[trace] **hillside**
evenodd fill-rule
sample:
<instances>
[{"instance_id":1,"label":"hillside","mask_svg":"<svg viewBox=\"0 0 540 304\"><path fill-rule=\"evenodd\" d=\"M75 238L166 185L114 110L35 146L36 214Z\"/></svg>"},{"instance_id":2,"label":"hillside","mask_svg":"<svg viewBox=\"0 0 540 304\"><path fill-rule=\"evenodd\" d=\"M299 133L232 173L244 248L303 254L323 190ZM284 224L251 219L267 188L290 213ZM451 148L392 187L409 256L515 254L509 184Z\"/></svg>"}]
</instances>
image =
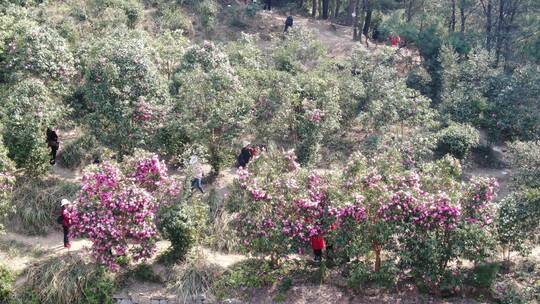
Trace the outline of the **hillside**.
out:
<instances>
[{"instance_id":1,"label":"hillside","mask_svg":"<svg viewBox=\"0 0 540 304\"><path fill-rule=\"evenodd\" d=\"M326 0L316 1L272 1L272 11L264 8L268 1L63 0L59 1L0 1L0 304L62 304L299 303L538 303L540 299L540 112L540 77L534 25L540 21L540 6L533 1L493 0L454 3L453 11L447 2ZM292 15L294 25L284 33L285 19ZM353 32L364 32L358 42Z\"/></svg>"}]
</instances>

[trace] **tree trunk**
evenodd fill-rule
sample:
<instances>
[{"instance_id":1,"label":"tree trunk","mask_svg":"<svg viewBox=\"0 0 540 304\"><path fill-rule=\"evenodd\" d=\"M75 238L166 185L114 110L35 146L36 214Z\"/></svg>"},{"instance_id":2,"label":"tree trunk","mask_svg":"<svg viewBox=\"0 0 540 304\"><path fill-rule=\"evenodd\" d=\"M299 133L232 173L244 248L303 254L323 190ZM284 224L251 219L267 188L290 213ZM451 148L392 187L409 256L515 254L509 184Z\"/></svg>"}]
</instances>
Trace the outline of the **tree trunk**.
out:
<instances>
[{"instance_id":1,"label":"tree trunk","mask_svg":"<svg viewBox=\"0 0 540 304\"><path fill-rule=\"evenodd\" d=\"M486 17L486 47L489 53L490 51L491 53L492 43L492 0L487 0Z\"/></svg>"},{"instance_id":2,"label":"tree trunk","mask_svg":"<svg viewBox=\"0 0 540 304\"><path fill-rule=\"evenodd\" d=\"M378 273L380 271L381 267L381 245L380 245L377 243L376 242L373 246L373 250L375 255L375 263L374 272Z\"/></svg>"},{"instance_id":3,"label":"tree trunk","mask_svg":"<svg viewBox=\"0 0 540 304\"><path fill-rule=\"evenodd\" d=\"M372 8L369 2L369 0L366 0L365 3L365 8L366 12L363 30L363 33L367 39L371 25L372 13Z\"/></svg>"},{"instance_id":4,"label":"tree trunk","mask_svg":"<svg viewBox=\"0 0 540 304\"><path fill-rule=\"evenodd\" d=\"M456 0L451 0L452 6L452 10L450 22L449 29L452 32L456 31L455 30L456 18Z\"/></svg>"},{"instance_id":5,"label":"tree trunk","mask_svg":"<svg viewBox=\"0 0 540 304\"><path fill-rule=\"evenodd\" d=\"M452 14L450 17L450 24L449 28L450 32L455 32L456 30L456 0L452 0Z\"/></svg>"},{"instance_id":6,"label":"tree trunk","mask_svg":"<svg viewBox=\"0 0 540 304\"><path fill-rule=\"evenodd\" d=\"M314 17L315 19L317 12L317 6L318 0L312 0L312 17Z\"/></svg>"},{"instance_id":7,"label":"tree trunk","mask_svg":"<svg viewBox=\"0 0 540 304\"><path fill-rule=\"evenodd\" d=\"M322 0L322 19L328 19L329 13L329 5L330 0Z\"/></svg>"},{"instance_id":8,"label":"tree trunk","mask_svg":"<svg viewBox=\"0 0 540 304\"><path fill-rule=\"evenodd\" d=\"M358 1L362 1L360 0L349 0L349 3L347 9L347 25L353 25L355 21L355 17L354 19L352 15L354 13L356 9L356 5Z\"/></svg>"},{"instance_id":9,"label":"tree trunk","mask_svg":"<svg viewBox=\"0 0 540 304\"><path fill-rule=\"evenodd\" d=\"M304 8L304 0L300 0L299 4L299 8L302 9Z\"/></svg>"},{"instance_id":10,"label":"tree trunk","mask_svg":"<svg viewBox=\"0 0 540 304\"><path fill-rule=\"evenodd\" d=\"M319 18L322 18L322 0L318 0L318 12Z\"/></svg>"},{"instance_id":11,"label":"tree trunk","mask_svg":"<svg viewBox=\"0 0 540 304\"><path fill-rule=\"evenodd\" d=\"M466 20L465 11L465 0L460 0L460 32L463 33L465 32L465 24Z\"/></svg>"},{"instance_id":12,"label":"tree trunk","mask_svg":"<svg viewBox=\"0 0 540 304\"><path fill-rule=\"evenodd\" d=\"M496 44L496 64L498 65L500 58L503 41L503 29L505 20L504 19L505 0L499 0L499 14L497 23Z\"/></svg>"},{"instance_id":13,"label":"tree trunk","mask_svg":"<svg viewBox=\"0 0 540 304\"><path fill-rule=\"evenodd\" d=\"M412 12L413 8L414 0L409 0L406 13L406 22L409 23L412 21Z\"/></svg>"},{"instance_id":14,"label":"tree trunk","mask_svg":"<svg viewBox=\"0 0 540 304\"><path fill-rule=\"evenodd\" d=\"M341 4L341 0L336 0L335 6L334 17L336 20L339 16L339 13Z\"/></svg>"},{"instance_id":15,"label":"tree trunk","mask_svg":"<svg viewBox=\"0 0 540 304\"><path fill-rule=\"evenodd\" d=\"M354 20L353 40L356 41L361 41L361 33L362 31L360 26L363 25L363 9L361 11L361 7L363 8L365 0L357 0L355 4L354 11L355 15Z\"/></svg>"}]
</instances>

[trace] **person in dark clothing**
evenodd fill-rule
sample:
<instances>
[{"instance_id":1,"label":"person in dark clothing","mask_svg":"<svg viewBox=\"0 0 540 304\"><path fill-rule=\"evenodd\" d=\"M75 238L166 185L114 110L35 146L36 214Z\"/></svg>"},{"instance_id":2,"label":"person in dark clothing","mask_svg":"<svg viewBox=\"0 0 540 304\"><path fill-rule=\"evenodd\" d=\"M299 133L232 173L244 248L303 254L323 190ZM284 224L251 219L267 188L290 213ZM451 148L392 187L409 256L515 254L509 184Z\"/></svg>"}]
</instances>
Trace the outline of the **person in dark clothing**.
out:
<instances>
[{"instance_id":1,"label":"person in dark clothing","mask_svg":"<svg viewBox=\"0 0 540 304\"><path fill-rule=\"evenodd\" d=\"M70 216L66 209L70 203L67 199L62 199L61 204L61 214L58 219L58 222L62 225L63 229L63 237L64 247L70 250L71 246L71 245L69 237L69 231L72 224L72 221Z\"/></svg>"},{"instance_id":2,"label":"person in dark clothing","mask_svg":"<svg viewBox=\"0 0 540 304\"><path fill-rule=\"evenodd\" d=\"M250 146L248 145L247 145L242 148L237 160L237 167L245 167L249 162L252 156L252 150Z\"/></svg>"},{"instance_id":3,"label":"person in dark clothing","mask_svg":"<svg viewBox=\"0 0 540 304\"><path fill-rule=\"evenodd\" d=\"M271 10L271 5L272 1L270 0L265 0L264 9L267 10Z\"/></svg>"},{"instance_id":4,"label":"person in dark clothing","mask_svg":"<svg viewBox=\"0 0 540 304\"><path fill-rule=\"evenodd\" d=\"M47 143L49 148L51 148L51 157L50 164L53 165L56 163L56 157L59 146L58 136L55 131L54 131L49 128L47 128Z\"/></svg>"},{"instance_id":5,"label":"person in dark clothing","mask_svg":"<svg viewBox=\"0 0 540 304\"><path fill-rule=\"evenodd\" d=\"M288 32L288 29L293 26L293 17L289 15L286 19L285 24L284 32Z\"/></svg>"},{"instance_id":6,"label":"person in dark clothing","mask_svg":"<svg viewBox=\"0 0 540 304\"><path fill-rule=\"evenodd\" d=\"M192 190L196 188L197 189L202 193L204 194L204 190L202 186L202 177L196 177L198 178L193 178L191 184Z\"/></svg>"}]
</instances>

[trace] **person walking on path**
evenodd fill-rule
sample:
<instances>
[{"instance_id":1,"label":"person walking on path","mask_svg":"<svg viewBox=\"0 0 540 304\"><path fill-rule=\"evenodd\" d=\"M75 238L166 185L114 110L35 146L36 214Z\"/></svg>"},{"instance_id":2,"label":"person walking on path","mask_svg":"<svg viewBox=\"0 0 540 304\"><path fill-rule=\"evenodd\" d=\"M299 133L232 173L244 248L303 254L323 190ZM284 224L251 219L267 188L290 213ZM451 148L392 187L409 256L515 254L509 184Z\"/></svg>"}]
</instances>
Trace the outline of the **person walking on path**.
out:
<instances>
[{"instance_id":1,"label":"person walking on path","mask_svg":"<svg viewBox=\"0 0 540 304\"><path fill-rule=\"evenodd\" d=\"M71 243L69 238L69 234L70 228L72 224L72 220L70 215L67 209L68 207L71 203L66 199L62 199L61 204L61 214L58 218L58 222L62 225L63 229L63 237L64 247L68 249L68 251L71 247Z\"/></svg>"},{"instance_id":2,"label":"person walking on path","mask_svg":"<svg viewBox=\"0 0 540 304\"><path fill-rule=\"evenodd\" d=\"M49 128L47 128L47 142L48 146L51 150L51 157L50 164L53 165L56 163L56 158L57 152L59 148L59 142L57 133Z\"/></svg>"},{"instance_id":3,"label":"person walking on path","mask_svg":"<svg viewBox=\"0 0 540 304\"><path fill-rule=\"evenodd\" d=\"M191 182L191 188L193 191L196 187L201 193L204 193L204 190L202 186L203 171L202 166L199 161L197 156L193 155L190 160L190 165L192 166L194 175L193 174L193 178Z\"/></svg>"},{"instance_id":4,"label":"person walking on path","mask_svg":"<svg viewBox=\"0 0 540 304\"><path fill-rule=\"evenodd\" d=\"M293 17L291 15L287 15L289 16L286 18L284 31L285 33L288 32L288 29L293 26Z\"/></svg>"}]
</instances>

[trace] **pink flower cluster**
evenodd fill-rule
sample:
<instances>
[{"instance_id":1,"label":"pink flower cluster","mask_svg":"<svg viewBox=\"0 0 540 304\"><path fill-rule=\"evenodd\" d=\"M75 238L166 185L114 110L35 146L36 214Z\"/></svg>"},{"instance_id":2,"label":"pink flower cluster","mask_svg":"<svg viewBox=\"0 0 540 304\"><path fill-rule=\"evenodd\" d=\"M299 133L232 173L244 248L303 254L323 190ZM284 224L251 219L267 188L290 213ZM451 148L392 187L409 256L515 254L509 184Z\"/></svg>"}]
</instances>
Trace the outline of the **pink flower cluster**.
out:
<instances>
[{"instance_id":1,"label":"pink flower cluster","mask_svg":"<svg viewBox=\"0 0 540 304\"><path fill-rule=\"evenodd\" d=\"M377 234L376 229L363 229L375 225L383 224L393 231L392 227L415 227L417 233L429 233L443 231L448 234L460 226L476 220L488 225L489 204L495 197L497 185L495 180L475 180L468 184L464 191L459 183L422 183L428 179L419 172L383 176L376 168L352 174L347 172L337 178L294 167L291 171L291 164L296 162L294 152L289 151L269 162L237 171L241 198L251 201L241 205L234 224L250 250L266 253L280 251L285 253L295 248L302 248L309 243L311 236L323 236L331 241L335 237L355 233ZM369 235L368 239L378 236Z\"/></svg>"},{"instance_id":2,"label":"pink flower cluster","mask_svg":"<svg viewBox=\"0 0 540 304\"><path fill-rule=\"evenodd\" d=\"M414 223L428 229L433 229L442 228L447 230L451 230L457 227L461 214L461 208L458 206L453 206L450 201L449 197L445 195L439 195L434 202L419 205L416 211L416 216L414 219Z\"/></svg>"},{"instance_id":3,"label":"pink flower cluster","mask_svg":"<svg viewBox=\"0 0 540 304\"><path fill-rule=\"evenodd\" d=\"M465 219L470 223L477 223L481 225L486 225L491 224L493 220L490 214L492 208L491 203L496 197L496 193L499 187L497 180L493 178L474 178L470 183L463 201L463 208Z\"/></svg>"},{"instance_id":4,"label":"pink flower cluster","mask_svg":"<svg viewBox=\"0 0 540 304\"><path fill-rule=\"evenodd\" d=\"M250 188L249 190L254 201L267 200L271 199L271 197L267 192L262 189L254 187L255 188Z\"/></svg>"},{"instance_id":5,"label":"pink flower cluster","mask_svg":"<svg viewBox=\"0 0 540 304\"><path fill-rule=\"evenodd\" d=\"M418 200L410 191L406 191L400 190L392 195L389 200L389 201L381 205L377 212L380 218L386 221L400 222L405 221L409 219L417 213Z\"/></svg>"},{"instance_id":6,"label":"pink flower cluster","mask_svg":"<svg viewBox=\"0 0 540 304\"><path fill-rule=\"evenodd\" d=\"M151 190L155 189L162 185L169 180L168 175L168 169L164 161L160 161L158 155L154 155L149 158L139 160L135 165L135 172L131 173L131 177L135 179L135 182Z\"/></svg>"},{"instance_id":7,"label":"pink flower cluster","mask_svg":"<svg viewBox=\"0 0 540 304\"><path fill-rule=\"evenodd\" d=\"M300 169L300 165L297 161L296 155L294 151L295 150L290 150L284 153L285 160L286 159L288 162L288 169L291 171L295 171L299 169Z\"/></svg>"},{"instance_id":8,"label":"pink flower cluster","mask_svg":"<svg viewBox=\"0 0 540 304\"><path fill-rule=\"evenodd\" d=\"M153 117L153 112L150 105L145 101L143 97L141 97L137 103L135 112L133 114L133 120L140 122L146 122L152 119Z\"/></svg>"},{"instance_id":9,"label":"pink flower cluster","mask_svg":"<svg viewBox=\"0 0 540 304\"><path fill-rule=\"evenodd\" d=\"M315 109L312 111L308 112L308 119L312 122L317 123L321 122L321 121L324 116L324 112L320 109Z\"/></svg>"},{"instance_id":10,"label":"pink flower cluster","mask_svg":"<svg viewBox=\"0 0 540 304\"><path fill-rule=\"evenodd\" d=\"M7 196L13 189L15 181L15 177L11 174L7 172L0 172L0 198L4 197L2 196Z\"/></svg>"},{"instance_id":11,"label":"pink flower cluster","mask_svg":"<svg viewBox=\"0 0 540 304\"><path fill-rule=\"evenodd\" d=\"M160 199L164 193L171 193L171 183L168 176L166 167L155 154L129 162L122 172L116 163L104 163L97 167L93 167L84 174L82 181L82 189L75 204L67 209L73 225L72 235L87 237L92 243L91 251L96 261L114 270L120 268L116 260L120 257L129 255L136 261L150 258L156 250L155 245L158 234L155 223L155 214L160 205L167 201Z\"/></svg>"},{"instance_id":12,"label":"pink flower cluster","mask_svg":"<svg viewBox=\"0 0 540 304\"><path fill-rule=\"evenodd\" d=\"M351 204L338 209L337 210L336 215L340 222L342 222L346 219L348 218L352 219L357 222L360 222L366 219L367 217L365 208L360 206L354 205Z\"/></svg>"}]
</instances>

